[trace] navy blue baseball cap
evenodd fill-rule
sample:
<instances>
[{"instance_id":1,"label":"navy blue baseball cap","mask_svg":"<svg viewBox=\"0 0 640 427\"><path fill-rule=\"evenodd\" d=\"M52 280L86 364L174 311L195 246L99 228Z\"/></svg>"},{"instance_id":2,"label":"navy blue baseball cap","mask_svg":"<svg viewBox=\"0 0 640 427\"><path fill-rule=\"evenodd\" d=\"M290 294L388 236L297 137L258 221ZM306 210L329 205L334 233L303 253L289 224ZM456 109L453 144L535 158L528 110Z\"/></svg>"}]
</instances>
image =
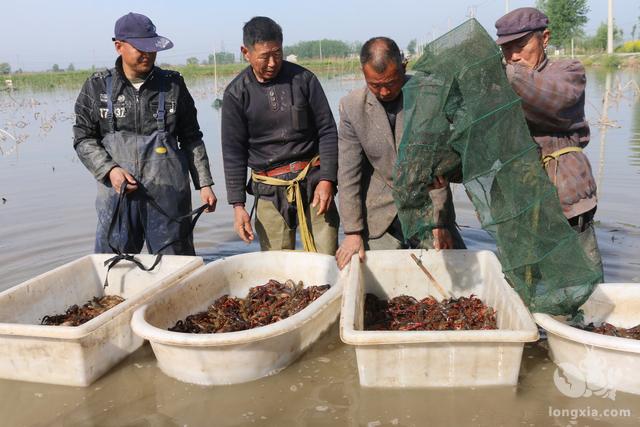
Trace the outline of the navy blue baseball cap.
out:
<instances>
[{"instance_id":1,"label":"navy blue baseball cap","mask_svg":"<svg viewBox=\"0 0 640 427\"><path fill-rule=\"evenodd\" d=\"M114 31L115 35L112 40L126 41L140 51L147 52L156 52L169 49L173 47L173 43L167 38L160 36L156 32L156 28L152 21L147 16L131 12L123 16L116 21Z\"/></svg>"}]
</instances>

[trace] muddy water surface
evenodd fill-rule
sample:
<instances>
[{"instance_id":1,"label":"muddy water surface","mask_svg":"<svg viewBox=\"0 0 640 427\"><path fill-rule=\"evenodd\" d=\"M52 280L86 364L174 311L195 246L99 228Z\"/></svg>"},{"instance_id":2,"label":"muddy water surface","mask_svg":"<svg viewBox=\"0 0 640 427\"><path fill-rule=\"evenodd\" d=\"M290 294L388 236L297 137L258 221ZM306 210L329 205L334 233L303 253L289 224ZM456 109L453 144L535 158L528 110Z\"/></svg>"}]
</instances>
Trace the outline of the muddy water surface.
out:
<instances>
[{"instance_id":1,"label":"muddy water surface","mask_svg":"<svg viewBox=\"0 0 640 427\"><path fill-rule=\"evenodd\" d=\"M78 388L0 380L0 424L8 426L112 426L287 425L398 425L409 426L432 425L591 425L637 425L640 421L640 397L618 392L614 400L595 396L575 399L564 396L553 383L555 365L548 359L545 341L526 345L519 386L487 389L396 391L367 390L359 387L354 349L340 343L336 325L307 354L280 374L245 384L222 387L203 387L181 383L162 375L147 344L90 387ZM73 152L70 128L77 89L62 89L49 92L0 92L0 128L9 132L20 144L8 137L0 140L0 291L90 252L93 248L95 183ZM592 141L587 150L599 185L598 232L608 282L640 282L640 103L634 92L640 73L625 71L609 74L594 70L589 73L587 111L592 127ZM197 104L220 200L218 212L202 217L195 232L197 252L208 260L259 249L254 245L247 246L233 237L231 211L225 202L219 139L219 114L211 106L213 101L211 81L198 81L190 85ZM463 189L454 189L459 220L466 242L471 249L495 248L490 238L479 227ZM326 79L321 80L337 117L338 98L362 82L356 77Z\"/></svg>"}]
</instances>

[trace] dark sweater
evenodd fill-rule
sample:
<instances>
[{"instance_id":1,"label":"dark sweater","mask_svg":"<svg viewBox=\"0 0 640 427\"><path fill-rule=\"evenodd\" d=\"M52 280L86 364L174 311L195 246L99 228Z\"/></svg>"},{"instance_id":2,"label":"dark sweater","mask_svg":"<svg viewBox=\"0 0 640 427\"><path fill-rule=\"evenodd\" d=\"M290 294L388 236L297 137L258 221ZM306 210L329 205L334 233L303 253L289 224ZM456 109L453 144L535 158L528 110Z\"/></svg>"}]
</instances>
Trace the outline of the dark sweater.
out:
<instances>
[{"instance_id":1,"label":"dark sweater","mask_svg":"<svg viewBox=\"0 0 640 427\"><path fill-rule=\"evenodd\" d=\"M337 182L337 131L335 122L325 95L319 82L315 75L301 66L284 61L279 74L271 81L263 83L258 82L251 68L247 67L225 89L222 111L222 148L228 203L246 202L247 166L256 171L262 171L300 160L309 160L320 153L320 179Z\"/></svg>"}]
</instances>

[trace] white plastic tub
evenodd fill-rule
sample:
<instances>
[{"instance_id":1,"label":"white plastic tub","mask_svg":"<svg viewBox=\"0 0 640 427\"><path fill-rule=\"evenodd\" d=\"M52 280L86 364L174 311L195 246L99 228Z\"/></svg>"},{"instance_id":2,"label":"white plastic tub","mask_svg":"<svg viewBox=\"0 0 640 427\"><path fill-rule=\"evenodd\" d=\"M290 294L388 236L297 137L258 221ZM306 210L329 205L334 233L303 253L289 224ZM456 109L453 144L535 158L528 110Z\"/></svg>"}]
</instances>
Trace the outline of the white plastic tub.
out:
<instances>
[{"instance_id":1,"label":"white plastic tub","mask_svg":"<svg viewBox=\"0 0 640 427\"><path fill-rule=\"evenodd\" d=\"M135 312L131 323L134 332L150 341L161 370L169 376L185 382L206 385L231 384L245 382L276 373L285 368L304 352L338 317L342 288L338 280L339 273L333 256L299 252L272 251L238 255L216 261L195 272L145 306ZM303 281L304 286L330 284L331 288L303 310L290 317L267 326L242 331L212 334L194 334L173 332L166 330L188 315L203 311L219 297L225 294L245 298L250 287L265 284L269 279Z\"/></svg>"},{"instance_id":2,"label":"white plastic tub","mask_svg":"<svg viewBox=\"0 0 640 427\"><path fill-rule=\"evenodd\" d=\"M201 257L164 256L153 272L144 272L128 261L122 261L110 270L108 287L103 290L106 268L102 263L114 255L97 254L83 257L0 293L0 378L65 385L88 386L118 362L141 346L144 341L131 332L130 321L134 310L157 292L170 285L192 270L204 265ZM81 326L44 326L39 323L45 315L62 314L73 304L82 305L94 297L106 294L123 296L125 301ZM151 265L156 256L150 255L137 255L144 265Z\"/></svg>"},{"instance_id":3,"label":"white plastic tub","mask_svg":"<svg viewBox=\"0 0 640 427\"><path fill-rule=\"evenodd\" d=\"M576 380L585 381L588 387L593 390L608 389L640 394L640 341L636 340L602 335L577 329L566 324L564 318L535 312L534 317L537 323L546 330L552 360L564 370L566 375ZM598 285L594 292L583 306L585 324L593 323L597 325L606 322L618 327L630 328L640 324L640 283L609 283ZM575 379L576 373L580 377Z\"/></svg>"},{"instance_id":4,"label":"white plastic tub","mask_svg":"<svg viewBox=\"0 0 640 427\"><path fill-rule=\"evenodd\" d=\"M360 383L364 387L402 388L407 387L443 387L513 385L517 383L524 343L538 340L538 331L532 317L518 296L505 281L500 264L493 253L487 251L449 250L438 251L402 250L398 251L369 251L361 268L352 268L346 281L340 323L341 338L346 343L355 346ZM410 256L413 253L422 259L423 263L440 284L455 297L475 295L497 311L498 330L476 331L363 331L363 309L365 293L374 293L378 298L388 299L401 295L408 295L420 299L430 295L442 300L441 296ZM350 263L352 267L359 262L355 256Z\"/></svg>"}]
</instances>

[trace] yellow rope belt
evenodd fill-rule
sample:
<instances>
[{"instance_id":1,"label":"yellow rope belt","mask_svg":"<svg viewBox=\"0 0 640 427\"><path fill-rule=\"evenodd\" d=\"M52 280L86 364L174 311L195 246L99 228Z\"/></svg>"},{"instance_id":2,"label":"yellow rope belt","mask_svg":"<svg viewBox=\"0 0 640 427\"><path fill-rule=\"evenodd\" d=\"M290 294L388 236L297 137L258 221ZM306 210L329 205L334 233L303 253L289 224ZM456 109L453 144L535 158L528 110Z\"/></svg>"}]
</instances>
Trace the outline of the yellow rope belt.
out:
<instances>
[{"instance_id":1,"label":"yellow rope belt","mask_svg":"<svg viewBox=\"0 0 640 427\"><path fill-rule=\"evenodd\" d=\"M561 149L546 155L542 158L542 162L545 168L548 164L551 160L556 160L561 156L567 153L572 152L582 152L583 150L582 148L578 147L568 147Z\"/></svg>"},{"instance_id":2,"label":"yellow rope belt","mask_svg":"<svg viewBox=\"0 0 640 427\"><path fill-rule=\"evenodd\" d=\"M303 244L304 250L310 252L317 252L312 235L308 228L300 186L300 182L304 180L313 164L319 159L319 155L312 159L304 169L292 180L284 180L267 176L259 175L252 171L252 178L255 182L259 182L264 184L276 186L286 186L286 196L289 203L296 203L297 213L300 230L301 239Z\"/></svg>"}]
</instances>

